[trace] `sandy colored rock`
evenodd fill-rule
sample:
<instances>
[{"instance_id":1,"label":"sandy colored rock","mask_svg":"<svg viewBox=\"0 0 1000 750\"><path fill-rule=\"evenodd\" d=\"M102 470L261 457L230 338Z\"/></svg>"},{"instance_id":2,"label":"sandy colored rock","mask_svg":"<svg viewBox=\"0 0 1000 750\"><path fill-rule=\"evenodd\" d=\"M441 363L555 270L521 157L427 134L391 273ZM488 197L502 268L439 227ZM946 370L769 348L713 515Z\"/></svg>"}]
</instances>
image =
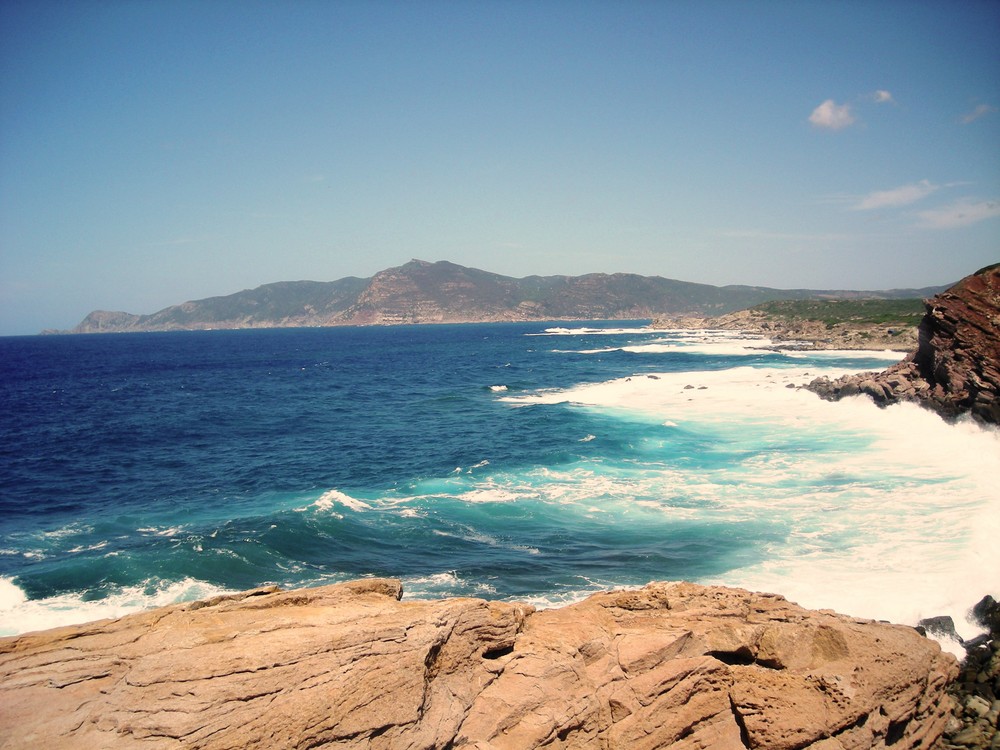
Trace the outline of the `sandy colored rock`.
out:
<instances>
[{"instance_id":1,"label":"sandy colored rock","mask_svg":"<svg viewBox=\"0 0 1000 750\"><path fill-rule=\"evenodd\" d=\"M944 688L957 672L956 661L911 628L804 610L778 596L682 583L656 583L639 590L602 593L563 609L537 611L525 604L464 599L402 601L399 581L375 579L285 593L268 589L140 613L123 618L0 640L0 748L472 748L492 750L535 748L813 748L820 750L929 747L943 731L951 705Z\"/></svg>"}]
</instances>

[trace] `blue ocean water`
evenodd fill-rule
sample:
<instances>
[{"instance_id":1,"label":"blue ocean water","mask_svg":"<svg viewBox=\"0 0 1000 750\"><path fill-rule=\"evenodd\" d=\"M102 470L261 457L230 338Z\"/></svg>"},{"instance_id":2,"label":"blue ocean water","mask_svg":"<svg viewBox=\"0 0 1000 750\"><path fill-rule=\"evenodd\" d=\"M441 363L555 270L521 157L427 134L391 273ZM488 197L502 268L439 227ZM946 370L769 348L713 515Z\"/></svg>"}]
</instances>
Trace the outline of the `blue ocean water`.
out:
<instances>
[{"instance_id":1,"label":"blue ocean water","mask_svg":"<svg viewBox=\"0 0 1000 750\"><path fill-rule=\"evenodd\" d=\"M900 355L875 352L791 353L768 350L767 343L720 332L659 331L620 321L612 323L507 324L222 331L0 339L0 634L10 634L271 583L293 588L375 575L401 577L408 597L467 595L525 600L543 606L573 601L597 589L671 579L723 582L778 591L804 604L903 621L928 613L957 612L1000 584L995 550L1000 462L997 433L971 424L950 425L912 406L880 410L862 399L829 404L796 387L818 374L883 368Z\"/></svg>"}]
</instances>

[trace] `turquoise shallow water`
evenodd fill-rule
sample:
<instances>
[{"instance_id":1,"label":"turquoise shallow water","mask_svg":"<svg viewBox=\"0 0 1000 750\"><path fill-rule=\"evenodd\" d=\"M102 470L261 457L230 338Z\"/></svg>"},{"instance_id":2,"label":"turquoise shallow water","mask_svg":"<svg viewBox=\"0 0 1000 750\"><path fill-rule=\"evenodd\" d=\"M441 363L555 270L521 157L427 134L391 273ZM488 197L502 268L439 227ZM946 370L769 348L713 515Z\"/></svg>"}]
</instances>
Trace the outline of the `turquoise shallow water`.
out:
<instances>
[{"instance_id":1,"label":"turquoise shallow water","mask_svg":"<svg viewBox=\"0 0 1000 750\"><path fill-rule=\"evenodd\" d=\"M0 339L0 632L10 633L269 583L297 587L372 575L401 577L408 596L468 595L524 599L543 606L576 600L594 589L679 578L771 588L814 606L832 606L865 615L904 619L924 610L958 606L954 576L992 554L983 539L998 508L992 476L1000 475L996 433L968 425L949 426L914 408L880 411L862 400L830 405L795 387L822 372L884 368L894 356L884 353L782 354L721 332L667 332L620 323L516 324L240 331ZM979 596L996 583L991 570L966 582ZM965 456L960 467L944 460L954 452Z\"/></svg>"}]
</instances>

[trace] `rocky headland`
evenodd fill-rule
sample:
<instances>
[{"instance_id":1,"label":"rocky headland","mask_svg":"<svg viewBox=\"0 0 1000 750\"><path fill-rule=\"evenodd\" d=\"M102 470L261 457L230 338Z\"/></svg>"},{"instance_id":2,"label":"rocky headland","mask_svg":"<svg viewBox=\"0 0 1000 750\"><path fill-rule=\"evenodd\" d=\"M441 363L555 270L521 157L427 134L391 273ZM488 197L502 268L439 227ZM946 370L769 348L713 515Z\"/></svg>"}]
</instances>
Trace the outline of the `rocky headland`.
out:
<instances>
[{"instance_id":1,"label":"rocky headland","mask_svg":"<svg viewBox=\"0 0 1000 750\"><path fill-rule=\"evenodd\" d=\"M777 349L841 350L889 350L907 352L917 346L919 318L917 300L887 300L832 298L828 299L773 302L713 317L683 316L662 316L653 320L652 327L667 329L703 329L736 331L749 336L766 338L770 342L767 347ZM888 315L885 307L892 308Z\"/></svg>"},{"instance_id":2,"label":"rocky headland","mask_svg":"<svg viewBox=\"0 0 1000 750\"><path fill-rule=\"evenodd\" d=\"M296 591L259 590L144 612L113 620L0 639L0 748L451 748L523 750L527 748L684 748L802 750L933 748L949 725L953 701L946 690L959 672L957 661L913 628L801 608L776 595L684 583L653 583L641 589L605 592L565 608L539 611L525 604L468 599L402 601L399 581L372 579Z\"/></svg>"},{"instance_id":3,"label":"rocky headland","mask_svg":"<svg viewBox=\"0 0 1000 750\"><path fill-rule=\"evenodd\" d=\"M818 378L806 386L827 400L835 400L852 395L865 394L881 406L907 401L916 402L950 419L966 414L985 424L1000 424L1000 263L977 271L926 302L926 313L919 325L917 348L899 363L880 373L864 373L833 380Z\"/></svg>"},{"instance_id":4,"label":"rocky headland","mask_svg":"<svg viewBox=\"0 0 1000 750\"><path fill-rule=\"evenodd\" d=\"M717 286L628 273L511 277L443 261L433 263L415 259L405 264L379 272L369 278L348 277L330 282L303 281L277 282L228 295L184 302L147 315L95 310L68 333L91 333L301 327L566 320L647 319L660 315L719 315L751 306L764 301L829 297L894 299L927 296L941 289L904 289L870 292L795 289L787 290L741 285Z\"/></svg>"}]
</instances>

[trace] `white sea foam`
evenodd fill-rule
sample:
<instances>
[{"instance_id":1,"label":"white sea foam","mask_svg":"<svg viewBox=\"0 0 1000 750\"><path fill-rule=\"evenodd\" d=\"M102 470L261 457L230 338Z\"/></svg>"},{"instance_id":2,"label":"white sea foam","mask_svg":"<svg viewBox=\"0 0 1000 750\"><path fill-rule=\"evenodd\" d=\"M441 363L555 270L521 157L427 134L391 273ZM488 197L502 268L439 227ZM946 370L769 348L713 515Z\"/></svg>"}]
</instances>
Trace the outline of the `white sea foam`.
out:
<instances>
[{"instance_id":1,"label":"white sea foam","mask_svg":"<svg viewBox=\"0 0 1000 750\"><path fill-rule=\"evenodd\" d=\"M529 336L570 336L593 335L631 335L646 334L662 332L667 329L655 329L650 327L634 328L603 328L581 327L572 328L564 327L552 327L546 329L542 332L528 333L524 335Z\"/></svg>"},{"instance_id":2,"label":"white sea foam","mask_svg":"<svg viewBox=\"0 0 1000 750\"><path fill-rule=\"evenodd\" d=\"M687 470L683 465L650 466L627 477L601 477L577 468L561 482L551 473L541 495L546 501L579 505L581 511L593 512L595 497L631 513L666 513L671 517L732 522L774 520L787 529L787 540L771 544L762 563L728 572L715 582L779 592L808 607L831 608L854 615L910 623L930 615L951 614L964 635L972 633L964 618L966 609L987 593L1000 596L1000 488L1000 432L968 422L948 424L932 413L907 403L880 410L865 396L829 403L798 387L821 373L835 377L847 370L818 367L807 368L741 368L712 372L666 373L504 398L513 405L569 403L627 419L695 431L704 437L709 452L718 446L734 458L716 469ZM634 446L640 457L646 447L640 442Z\"/></svg>"},{"instance_id":3,"label":"white sea foam","mask_svg":"<svg viewBox=\"0 0 1000 750\"><path fill-rule=\"evenodd\" d=\"M598 579L580 575L572 585L566 585L555 589L547 593L530 596L518 597L518 601L522 601L540 609L548 609L568 606L579 602L594 594L612 589L624 589L639 588L635 586L622 586L615 581Z\"/></svg>"},{"instance_id":4,"label":"white sea foam","mask_svg":"<svg viewBox=\"0 0 1000 750\"><path fill-rule=\"evenodd\" d=\"M444 587L453 587L459 583L459 578L454 570L445 572L423 576L410 577L406 581L412 585L421 586Z\"/></svg>"},{"instance_id":5,"label":"white sea foam","mask_svg":"<svg viewBox=\"0 0 1000 750\"><path fill-rule=\"evenodd\" d=\"M159 527L150 527L138 528L137 531L141 533L165 537L172 537L183 531L183 527L177 526L163 528Z\"/></svg>"},{"instance_id":6,"label":"white sea foam","mask_svg":"<svg viewBox=\"0 0 1000 750\"><path fill-rule=\"evenodd\" d=\"M89 545L80 545L68 550L67 553L72 554L103 549L108 545L109 541L105 540L100 542Z\"/></svg>"},{"instance_id":7,"label":"white sea foam","mask_svg":"<svg viewBox=\"0 0 1000 750\"><path fill-rule=\"evenodd\" d=\"M403 577L404 597L412 599L436 598L444 596L470 596L494 598L497 592L496 586L487 581L464 580L455 570L422 576Z\"/></svg>"},{"instance_id":8,"label":"white sea foam","mask_svg":"<svg viewBox=\"0 0 1000 750\"><path fill-rule=\"evenodd\" d=\"M639 354L653 354L682 353L732 357L737 356L757 356L764 352L769 351L773 344L770 339L741 337L735 338L726 337L706 338L697 339L658 340L640 344L632 344L614 347L581 350L573 352L580 354L600 354L616 351L621 351Z\"/></svg>"},{"instance_id":9,"label":"white sea foam","mask_svg":"<svg viewBox=\"0 0 1000 750\"><path fill-rule=\"evenodd\" d=\"M27 599L26 594L9 578L0 576L0 613L6 612L14 607L22 605Z\"/></svg>"},{"instance_id":10,"label":"white sea foam","mask_svg":"<svg viewBox=\"0 0 1000 750\"><path fill-rule=\"evenodd\" d=\"M331 511L336 504L350 509L359 512L372 509L371 505L361 500L352 497L336 489L331 489L321 495L311 506L319 510L327 511Z\"/></svg>"},{"instance_id":11,"label":"white sea foam","mask_svg":"<svg viewBox=\"0 0 1000 750\"><path fill-rule=\"evenodd\" d=\"M527 495L521 492L515 492L503 487L487 485L480 487L476 487L460 494L458 498L464 502L476 504L481 503L508 503L526 499Z\"/></svg>"},{"instance_id":12,"label":"white sea foam","mask_svg":"<svg viewBox=\"0 0 1000 750\"><path fill-rule=\"evenodd\" d=\"M179 581L126 587L101 599L93 600L85 599L82 593L73 592L38 600L29 600L23 591L10 578L0 577L0 637L107 618L115 618L146 609L186 601L191 601L229 592L211 584L190 578Z\"/></svg>"},{"instance_id":13,"label":"white sea foam","mask_svg":"<svg viewBox=\"0 0 1000 750\"><path fill-rule=\"evenodd\" d=\"M508 386L500 384L502 385L491 385L489 390L496 392L503 392L508 390Z\"/></svg>"},{"instance_id":14,"label":"white sea foam","mask_svg":"<svg viewBox=\"0 0 1000 750\"><path fill-rule=\"evenodd\" d=\"M819 350L811 351L782 350L781 353L788 357L799 359L807 358L812 359L835 359L854 358L877 359L894 362L898 362L904 357L904 353L892 350Z\"/></svg>"},{"instance_id":15,"label":"white sea foam","mask_svg":"<svg viewBox=\"0 0 1000 750\"><path fill-rule=\"evenodd\" d=\"M769 338L745 335L723 335L719 336L673 336L669 338L652 340L647 342L620 346L577 350L552 350L557 353L596 355L617 351L639 354L659 354L682 353L724 357L759 356L763 354L772 354L793 359L859 359L897 362L903 358L903 353L891 350L801 350L780 348Z\"/></svg>"},{"instance_id":16,"label":"white sea foam","mask_svg":"<svg viewBox=\"0 0 1000 750\"><path fill-rule=\"evenodd\" d=\"M58 539L71 536L89 533L93 531L92 527L88 525L76 523L72 523L64 527L49 531L45 531L41 533L42 537L48 539Z\"/></svg>"}]
</instances>

